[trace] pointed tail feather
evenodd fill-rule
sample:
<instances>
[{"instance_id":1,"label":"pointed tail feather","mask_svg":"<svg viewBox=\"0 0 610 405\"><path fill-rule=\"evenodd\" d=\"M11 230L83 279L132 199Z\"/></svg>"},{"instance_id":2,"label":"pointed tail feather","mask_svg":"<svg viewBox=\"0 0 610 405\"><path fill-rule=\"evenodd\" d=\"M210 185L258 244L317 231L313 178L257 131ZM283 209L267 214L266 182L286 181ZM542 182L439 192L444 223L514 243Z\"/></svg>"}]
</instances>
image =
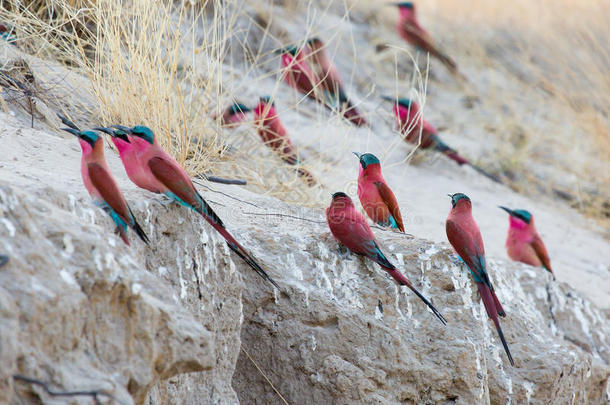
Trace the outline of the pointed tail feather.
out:
<instances>
[{"instance_id":1,"label":"pointed tail feather","mask_svg":"<svg viewBox=\"0 0 610 405\"><path fill-rule=\"evenodd\" d=\"M117 226L116 230L120 237L127 246L130 246L130 243L127 234L126 229L120 226Z\"/></svg>"},{"instance_id":2,"label":"pointed tail feather","mask_svg":"<svg viewBox=\"0 0 610 405\"><path fill-rule=\"evenodd\" d=\"M443 53L439 50L435 48L434 48L430 50L431 54L439 59L453 74L457 73L457 65L454 60L447 55Z\"/></svg>"},{"instance_id":3,"label":"pointed tail feather","mask_svg":"<svg viewBox=\"0 0 610 405\"><path fill-rule=\"evenodd\" d=\"M491 291L491 292L495 307L496 307L497 313L500 317L505 317L506 315L505 311L504 311L502 306L498 299L496 294L494 290Z\"/></svg>"},{"instance_id":4,"label":"pointed tail feather","mask_svg":"<svg viewBox=\"0 0 610 405\"><path fill-rule=\"evenodd\" d=\"M350 122L359 127L368 125L368 123L356 108L348 100L345 111L343 113L343 117Z\"/></svg>"},{"instance_id":5,"label":"pointed tail feather","mask_svg":"<svg viewBox=\"0 0 610 405\"><path fill-rule=\"evenodd\" d=\"M389 269L384 267L384 271L385 269L400 285L404 285L411 289L415 293L432 311L445 326L446 324L446 320L440 312L419 292L410 282L405 276L396 269Z\"/></svg>"},{"instance_id":6,"label":"pointed tail feather","mask_svg":"<svg viewBox=\"0 0 610 405\"><path fill-rule=\"evenodd\" d=\"M305 169L301 168L300 167L297 171L299 175L305 179L308 185L308 186L312 187L316 185L317 183L314 177L310 172Z\"/></svg>"},{"instance_id":7,"label":"pointed tail feather","mask_svg":"<svg viewBox=\"0 0 610 405\"><path fill-rule=\"evenodd\" d=\"M149 244L150 240L137 221L131 210L131 209L128 205L128 209L131 219L130 217L131 221L130 226L132 229L144 243Z\"/></svg>"},{"instance_id":8,"label":"pointed tail feather","mask_svg":"<svg viewBox=\"0 0 610 405\"><path fill-rule=\"evenodd\" d=\"M508 357L510 363L514 368L514 361L511 354L504 336L501 328L498 321L496 325L496 329L499 336L503 345L505 351Z\"/></svg>"},{"instance_id":9,"label":"pointed tail feather","mask_svg":"<svg viewBox=\"0 0 610 405\"><path fill-rule=\"evenodd\" d=\"M434 149L437 151L442 153L451 159L455 161L460 165L467 164L471 164L468 160L458 154L458 152L446 144L436 135L432 135L432 140L434 143Z\"/></svg>"},{"instance_id":10,"label":"pointed tail feather","mask_svg":"<svg viewBox=\"0 0 610 405\"><path fill-rule=\"evenodd\" d=\"M281 291L280 287L261 267L247 252L234 238L224 227L219 224L215 222L209 217L207 215L203 215L206 220L223 236L227 243L230 248L264 279L268 281L274 285L277 289Z\"/></svg>"},{"instance_id":11,"label":"pointed tail feather","mask_svg":"<svg viewBox=\"0 0 610 405\"><path fill-rule=\"evenodd\" d=\"M498 309L496 307L495 302L497 298L494 299L495 295L488 286L483 283L477 283L478 289L482 299L488 315L493 321L506 353L512 366L514 366L514 362L505 339L499 323L498 315L500 310L503 312L502 308Z\"/></svg>"},{"instance_id":12,"label":"pointed tail feather","mask_svg":"<svg viewBox=\"0 0 610 405\"><path fill-rule=\"evenodd\" d=\"M503 184L499 177L492 175L479 167L469 162L467 162L471 167L479 173L483 175L493 181L500 184Z\"/></svg>"}]
</instances>

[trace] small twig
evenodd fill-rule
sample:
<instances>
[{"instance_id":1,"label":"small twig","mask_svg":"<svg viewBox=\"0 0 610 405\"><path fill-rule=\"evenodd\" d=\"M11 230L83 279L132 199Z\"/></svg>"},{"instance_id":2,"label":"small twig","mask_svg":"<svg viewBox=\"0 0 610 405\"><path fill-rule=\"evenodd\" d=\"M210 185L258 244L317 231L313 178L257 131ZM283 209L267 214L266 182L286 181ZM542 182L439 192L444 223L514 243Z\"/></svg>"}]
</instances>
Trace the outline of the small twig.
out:
<instances>
[{"instance_id":1,"label":"small twig","mask_svg":"<svg viewBox=\"0 0 610 405\"><path fill-rule=\"evenodd\" d=\"M259 206L255 204L238 198L230 195L221 191L216 190L195 180L193 180L194 183L200 186L205 188L210 191L216 193L221 194L227 197L243 203L246 204L251 205L257 208L261 208Z\"/></svg>"},{"instance_id":2,"label":"small twig","mask_svg":"<svg viewBox=\"0 0 610 405\"><path fill-rule=\"evenodd\" d=\"M382 227L374 224L369 226L372 228L378 229L386 232L399 233L392 230L393 228L386 227ZM414 236L415 235L404 232L399 232L401 233L408 237L413 238Z\"/></svg>"},{"instance_id":3,"label":"small twig","mask_svg":"<svg viewBox=\"0 0 610 405\"><path fill-rule=\"evenodd\" d=\"M246 180L238 179L231 179L223 178L215 176L205 176L208 181L222 184L237 185L246 185L247 181Z\"/></svg>"},{"instance_id":4,"label":"small twig","mask_svg":"<svg viewBox=\"0 0 610 405\"><path fill-rule=\"evenodd\" d=\"M274 216L291 218L309 222L321 224L325 224L327 222L323 221L319 221L300 217L286 214L276 213L261 213L245 212L243 213L248 215L269 216Z\"/></svg>"},{"instance_id":5,"label":"small twig","mask_svg":"<svg viewBox=\"0 0 610 405\"><path fill-rule=\"evenodd\" d=\"M270 380L260 368L257 364L245 349L242 345L241 349L258 371L265 379L279 397L283 402L285 405L289 405L289 404L279 391L276 388Z\"/></svg>"},{"instance_id":6,"label":"small twig","mask_svg":"<svg viewBox=\"0 0 610 405\"><path fill-rule=\"evenodd\" d=\"M51 390L47 384L39 380L21 375L16 374L12 376L14 380L16 380L39 386L49 395L53 397L57 397L61 396L66 397L85 396L89 396L93 398L96 404L101 404L99 400L98 396L104 396L109 398L115 401L120 404L124 403L120 401L113 395L101 390L81 391L57 391Z\"/></svg>"}]
</instances>

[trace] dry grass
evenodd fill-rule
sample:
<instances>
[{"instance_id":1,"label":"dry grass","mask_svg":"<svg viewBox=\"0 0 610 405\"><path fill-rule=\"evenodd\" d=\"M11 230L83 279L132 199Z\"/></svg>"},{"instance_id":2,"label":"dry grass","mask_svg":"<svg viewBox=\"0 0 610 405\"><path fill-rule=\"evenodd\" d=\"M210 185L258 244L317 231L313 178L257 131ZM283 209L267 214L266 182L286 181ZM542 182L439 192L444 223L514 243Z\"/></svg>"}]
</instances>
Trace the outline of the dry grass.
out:
<instances>
[{"instance_id":1,"label":"dry grass","mask_svg":"<svg viewBox=\"0 0 610 405\"><path fill-rule=\"evenodd\" d=\"M610 86L608 75L610 67L610 25L606 22L610 11L610 4L605 1L576 2L568 1L539 1L515 0L510 2L475 0L460 1L436 0L421 5L424 15L439 18L435 25L446 38L460 38L450 42L464 58L468 58L479 68L489 66L502 72L511 80L510 84L490 83L487 89L478 88L483 104L503 113L494 126L506 146L499 151L506 169L515 173L524 173L513 180L513 187L526 192L534 184L543 189L559 188L575 196L573 204L583 212L599 217L610 218L610 209L608 205L610 184ZM538 164L558 168L554 176L532 176L530 168ZM572 176L577 178L576 184L568 186L563 178ZM510 104L518 106L507 111L505 107ZM543 116L544 126L539 122Z\"/></svg>"},{"instance_id":2,"label":"dry grass","mask_svg":"<svg viewBox=\"0 0 610 405\"><path fill-rule=\"evenodd\" d=\"M308 119L321 135L330 123L337 134L337 150L347 148L355 130L338 116L312 104L280 82L278 56L272 51L289 43L299 43L316 34L327 40L330 56L351 54L352 62L340 70L349 88L359 89L361 99L375 100L380 92L401 95L409 93L425 104L427 72L414 71L409 45L387 39L396 18L395 8L357 1L283 1L281 8L262 1L211 0L206 1L36 0L18 8L17 1L3 2L0 18L14 23L22 45L39 56L61 61L89 77L99 107L89 112L99 123L147 124L153 128L164 144L193 175L204 172L247 179L253 189L299 204L314 205L327 200L328 191L320 187L309 190L293 169L262 145L251 125L236 131L222 130L209 116L220 111L230 100L239 99L251 105L261 95L294 94L291 103L279 102L280 117L295 112ZM515 0L509 4L498 0L433 0L418 3L420 19L469 73L476 73L467 86L444 79L433 84L437 90L465 94L478 100L476 107L487 114L477 117L477 127L494 137L493 151L482 162L488 169L516 174L511 180L513 187L529 194L533 186L541 190L564 189L576 197L573 204L584 211L599 216L607 215L610 145L609 138L610 84L607 73L610 64L608 6L603 0L583 3ZM322 177L338 163L320 150L302 148L305 168ZM371 42L397 44L380 52L358 42L346 26L350 20L372 23ZM368 113L370 119L394 126L388 104ZM500 72L502 80L497 83L487 77L482 85L477 74L488 71ZM383 147L390 151L402 142L398 137ZM551 168L549 176L539 176L536 167ZM562 181L569 176L577 177L576 185ZM375 134L370 129L367 136L374 143Z\"/></svg>"}]
</instances>

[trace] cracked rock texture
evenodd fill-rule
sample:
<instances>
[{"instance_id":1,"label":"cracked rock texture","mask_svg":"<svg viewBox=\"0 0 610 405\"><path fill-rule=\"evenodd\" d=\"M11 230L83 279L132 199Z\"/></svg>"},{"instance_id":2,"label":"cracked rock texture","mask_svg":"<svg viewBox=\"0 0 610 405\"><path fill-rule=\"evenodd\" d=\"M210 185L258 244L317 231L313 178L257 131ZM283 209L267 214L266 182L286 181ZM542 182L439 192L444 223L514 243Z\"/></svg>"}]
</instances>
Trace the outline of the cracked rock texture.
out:
<instances>
[{"instance_id":1,"label":"cracked rock texture","mask_svg":"<svg viewBox=\"0 0 610 405\"><path fill-rule=\"evenodd\" d=\"M508 316L501 322L517 366L510 367L466 270L455 259L446 244L438 244L389 231L375 230L383 247L421 292L432 300L450 322L444 327L409 290L401 290L376 265L354 256L343 259L325 224L251 213L293 212L299 208L232 186L213 186L254 206L202 188L222 218L283 287L286 294L278 293L241 262L201 218L180 206L160 204L159 197L134 188L122 174L117 178L151 242L147 247L133 236L130 249L114 235L107 215L93 206L80 181L78 170L80 154L73 139L59 137L48 132L22 129L19 133L10 118L0 126L0 149L7 151L0 170L0 248L11 260L0 271L0 402L62 403L62 399L51 399L38 388L11 381L13 373L35 377L63 390L105 389L124 403L268 404L282 401L262 373L291 404L406 403L581 403L600 404L608 402L610 367L608 316L564 283L553 281L546 271L490 258L490 271ZM117 157L110 150L107 157L113 173L123 173ZM299 210L300 216L322 221L320 210ZM239 350L242 345L260 370ZM49 154L64 157L49 162Z\"/></svg>"},{"instance_id":2,"label":"cracked rock texture","mask_svg":"<svg viewBox=\"0 0 610 405\"><path fill-rule=\"evenodd\" d=\"M229 250L223 240L196 214L136 188L128 181L116 154L107 148L107 162L151 242L147 247L130 232L132 246L127 248L113 232L109 217L93 205L80 180L80 149L74 138L56 131L55 106L38 103L42 116L31 130L27 113L0 114L0 252L11 259L0 271L0 403L56 404L93 403L92 398L52 398L39 387L12 380L14 373L36 378L57 390L105 390L123 404L283 404L277 391L291 404L607 404L610 400L610 316L587 298L607 301L603 262L603 244L593 232L578 230L569 235L560 228L548 228L555 241L568 237L595 249L578 251L590 261L576 268L582 257L564 253L554 242L559 281L553 281L547 272L496 258L500 255L489 254L490 273L508 316L501 323L517 366L511 368L466 269L455 259L447 244L435 238L444 218L435 211L414 211L438 204L435 197L466 183L476 184L479 201L509 190L473 180L473 175L440 160L437 169L402 165L387 177L395 181L407 177L414 182L400 190L423 201L408 200L409 217L412 232L437 242L380 230L373 230L390 258L449 320L444 327L410 290L401 289L376 265L354 256L343 258L324 221L322 211L295 207L239 187L208 184L200 190L232 232L282 286L285 294L275 291ZM39 78L60 77L75 87L60 100L69 100L74 111L91 102L75 90L85 90L86 80L55 66L43 75L40 60L27 57ZM286 111L286 123L302 130L292 132L297 142L304 145L308 137L317 151L337 138L328 137L317 146L313 132L327 132L297 119L297 112ZM333 188L354 178L356 166L348 151L344 162L332 160L338 176L325 178ZM497 209L475 206L483 227L496 221ZM276 86L273 78L251 91L253 97ZM265 215L270 213L300 215L315 222ZM350 139L364 150L366 137L353 133ZM503 250L498 228L490 250ZM561 211L547 211L547 227ZM566 215L562 227L577 223ZM380 136L393 137L388 126ZM571 279L575 289L560 280ZM90 117L75 115L79 123ZM341 129L331 122L329 131ZM406 151L396 150L402 160ZM114 403L102 396L101 403ZM290 104L288 95L280 103Z\"/></svg>"}]
</instances>

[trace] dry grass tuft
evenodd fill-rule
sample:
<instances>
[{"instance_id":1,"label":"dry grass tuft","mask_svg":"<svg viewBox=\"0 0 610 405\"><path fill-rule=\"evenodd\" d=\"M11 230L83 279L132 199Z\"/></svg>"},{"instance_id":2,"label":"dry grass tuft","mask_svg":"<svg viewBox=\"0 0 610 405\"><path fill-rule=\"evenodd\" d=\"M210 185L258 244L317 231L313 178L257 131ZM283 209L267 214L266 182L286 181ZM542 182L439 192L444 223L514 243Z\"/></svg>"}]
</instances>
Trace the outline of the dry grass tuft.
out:
<instances>
[{"instance_id":1,"label":"dry grass tuft","mask_svg":"<svg viewBox=\"0 0 610 405\"><path fill-rule=\"evenodd\" d=\"M233 132L221 128L209 118L237 98L251 106L262 94L276 97L281 117L297 115L313 126L318 149L301 147L305 168L321 179L337 164L323 138L329 125L333 127L334 149L344 151L350 144L355 130L335 113L330 113L287 88L279 76L279 56L272 51L290 43L302 43L309 36L325 38L331 58L340 54L345 64L339 68L349 88L356 89L368 103L369 118L381 125L393 125L389 104L370 109L379 93L415 97L423 107L426 101L427 75L425 60L414 63L409 45L388 39L396 18L395 8L349 0L309 1L283 0L282 7L262 1L214 0L203 1L37 0L26 2L14 0L1 2L0 17L16 27L20 46L35 55L60 61L89 77L98 106L89 111L92 123L145 124L153 128L163 143L192 174L208 172L227 177L247 178L250 188L299 204L318 205L327 201L328 191L322 187L308 188L294 170L263 145L251 125ZM514 0L510 4L497 0L433 0L418 3L420 19L471 75L469 84L431 77L436 94L446 91L476 100L472 111L479 113L471 125L490 137L482 152L490 152L478 163L494 173L506 172L513 188L524 192L562 190L573 196L571 204L597 217L609 215L607 205L610 176L610 144L609 140L610 83L606 77L610 60L608 6L603 0L576 4L572 2ZM352 22L368 22L373 27L365 38L372 43L356 43ZM390 151L403 143L398 136L382 146ZM364 133L368 144L378 143L373 128ZM287 124L290 133L300 131L298 121ZM435 123L450 128L457 121Z\"/></svg>"}]
</instances>

